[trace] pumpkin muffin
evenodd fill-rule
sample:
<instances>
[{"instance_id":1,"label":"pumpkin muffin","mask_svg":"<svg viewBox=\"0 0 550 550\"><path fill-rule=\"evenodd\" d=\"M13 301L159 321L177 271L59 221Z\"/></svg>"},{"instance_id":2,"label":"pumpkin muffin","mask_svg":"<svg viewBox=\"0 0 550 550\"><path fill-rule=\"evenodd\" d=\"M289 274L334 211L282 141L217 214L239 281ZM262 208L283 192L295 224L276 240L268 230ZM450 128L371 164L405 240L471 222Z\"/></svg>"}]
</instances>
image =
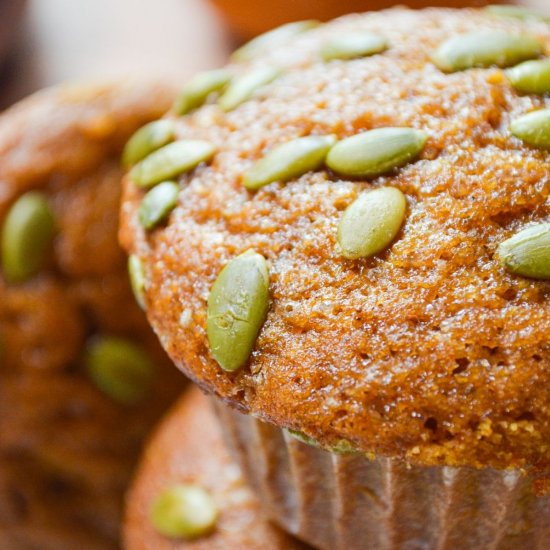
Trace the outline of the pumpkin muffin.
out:
<instances>
[{"instance_id":1,"label":"pumpkin muffin","mask_svg":"<svg viewBox=\"0 0 550 550\"><path fill-rule=\"evenodd\" d=\"M174 126L176 139L135 164L126 179L120 238L139 266L147 315L172 360L205 390L240 412L224 411L224 426L268 514L290 531L318 548L485 547L543 548L548 536L550 500L542 494L550 462L550 370L547 364L547 334L550 327L549 158L550 28L542 16L505 10L394 10L344 17L322 26L287 26L242 47L226 70L196 78L163 121ZM154 225L146 224L151 203L162 195L170 195ZM358 517L364 518L364 536L357 536Z\"/></svg>"},{"instance_id":2,"label":"pumpkin muffin","mask_svg":"<svg viewBox=\"0 0 550 550\"><path fill-rule=\"evenodd\" d=\"M146 433L182 387L181 377L170 364L135 301L128 280L125 256L118 244L117 233L121 174L120 155L126 140L137 128L161 114L173 96L172 90L159 85L136 83L107 86L65 87L41 92L6 111L0 118L0 206L1 236L0 277L0 537L4 549L116 548L125 488Z\"/></svg>"},{"instance_id":3,"label":"pumpkin muffin","mask_svg":"<svg viewBox=\"0 0 550 550\"><path fill-rule=\"evenodd\" d=\"M182 396L156 430L145 451L127 499L126 518L124 530L124 549L129 550L223 550L231 548L242 550L306 550L306 546L269 523L261 516L257 499L246 485L238 466L231 459L224 445L219 424L208 400L198 389L194 389ZM168 492L182 487L205 492L214 500L209 504L213 510L211 526L193 538L186 538L182 535L170 537L161 534L155 524L155 504Z\"/></svg>"}]
</instances>

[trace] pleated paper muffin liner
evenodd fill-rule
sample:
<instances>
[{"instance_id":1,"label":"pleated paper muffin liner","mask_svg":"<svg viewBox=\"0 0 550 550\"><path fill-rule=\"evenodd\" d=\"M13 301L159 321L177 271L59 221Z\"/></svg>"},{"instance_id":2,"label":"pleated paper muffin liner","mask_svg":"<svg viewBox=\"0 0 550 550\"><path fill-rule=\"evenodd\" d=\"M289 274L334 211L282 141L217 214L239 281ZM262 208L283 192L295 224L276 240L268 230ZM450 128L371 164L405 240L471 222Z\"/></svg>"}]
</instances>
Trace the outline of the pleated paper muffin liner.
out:
<instances>
[{"instance_id":1,"label":"pleated paper muffin liner","mask_svg":"<svg viewBox=\"0 0 550 550\"><path fill-rule=\"evenodd\" d=\"M506 470L411 466L400 460L381 458L371 460L359 455L335 454L301 442L283 430L236 411L217 402L215 406L230 450L241 465L247 479L259 497L265 513L282 528L321 550L550 550L550 497L537 497L533 491L533 478L516 470Z\"/></svg>"}]
</instances>

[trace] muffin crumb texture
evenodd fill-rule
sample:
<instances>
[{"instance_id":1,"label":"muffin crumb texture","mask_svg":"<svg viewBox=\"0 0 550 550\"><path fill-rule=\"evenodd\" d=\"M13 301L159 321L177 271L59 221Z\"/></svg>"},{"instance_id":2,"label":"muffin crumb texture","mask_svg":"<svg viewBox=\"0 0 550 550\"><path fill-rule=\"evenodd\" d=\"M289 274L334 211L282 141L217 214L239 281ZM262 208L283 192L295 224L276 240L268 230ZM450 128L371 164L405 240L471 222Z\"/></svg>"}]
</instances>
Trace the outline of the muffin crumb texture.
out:
<instances>
[{"instance_id":1,"label":"muffin crumb texture","mask_svg":"<svg viewBox=\"0 0 550 550\"><path fill-rule=\"evenodd\" d=\"M511 122L528 113L550 107L548 95L519 93L506 76L505 66L550 54L550 27L541 20L503 17L480 10L396 10L347 16L256 52L228 67L236 79L265 67L276 67L280 76L255 88L247 99L229 111L216 104L216 91L203 106L182 117L166 115L176 123L176 140L204 140L216 148L212 158L177 178L181 188L177 204L163 226L146 232L136 216L144 192L126 178L121 234L124 245L144 263L147 314L172 359L204 388L236 407L282 427L301 431L328 449L345 439L359 451L429 465L546 469L550 464L550 366L547 354L550 325L550 284L508 272L495 253L500 244L528 226L548 222L550 181L547 149L531 146L510 133ZM334 135L339 141L377 128L410 128L424 132L428 138L418 157L373 178L339 175L323 166L287 180L268 183L252 193L243 186L245 173L277 146L308 135ZM206 332L207 299L214 282L227 262L251 248L269 261L270 308L247 365L235 373L223 372L210 353ZM405 219L392 244L371 258L345 259L337 242L337 229L345 209L364 192L389 186L402 191L408 204ZM505 41L506 56L475 54L470 68L455 60L460 70L443 71L433 63L433 54L445 41L466 33L529 36L530 46L521 50L515 41ZM365 32L385 38L388 49L365 57L324 60L322 48L338 37Z\"/></svg>"}]
</instances>

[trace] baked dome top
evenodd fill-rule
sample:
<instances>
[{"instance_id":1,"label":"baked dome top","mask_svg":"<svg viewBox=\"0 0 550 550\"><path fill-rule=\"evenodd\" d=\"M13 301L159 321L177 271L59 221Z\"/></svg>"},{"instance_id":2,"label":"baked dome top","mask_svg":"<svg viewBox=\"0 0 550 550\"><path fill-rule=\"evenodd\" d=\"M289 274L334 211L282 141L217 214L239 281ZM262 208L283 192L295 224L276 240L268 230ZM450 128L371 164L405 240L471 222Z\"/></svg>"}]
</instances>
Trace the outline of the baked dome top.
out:
<instances>
[{"instance_id":1,"label":"baked dome top","mask_svg":"<svg viewBox=\"0 0 550 550\"><path fill-rule=\"evenodd\" d=\"M530 37L549 50L550 26L538 18L517 19L474 10L396 10L348 16L319 27L258 43L227 68L234 77L275 66L283 71L240 104L227 106L227 92L218 104L211 101L184 116L166 115L176 125L177 140L203 140L216 147L212 159L179 176L179 198L166 223L146 232L138 221L138 208L144 193L128 176L122 212L121 241L143 263L148 318L174 362L205 389L237 407L283 427L300 430L329 448L346 439L357 449L427 464L517 466L546 466L550 458L550 367L547 354L550 323L549 283L508 272L496 255L497 246L527 225L549 221L550 174L547 150L530 146L510 133L510 123L526 113L549 106L548 95L517 93L503 70L490 62L488 67L442 70L432 61L435 50L448 40L471 32ZM279 144L307 135L335 135L339 140L381 127L407 127L424 131L428 138L418 158L379 177L349 177L321 167L284 182L276 181L251 192L243 186L243 179L254 164ZM224 372L213 358L207 336L207 301L213 284L226 263L251 248L266 258L269 269L269 310L247 365L234 372ZM337 243L337 230L343 212L361 193L388 185L402 191L407 201L406 219L392 244L371 258L345 259ZM386 51L355 59L323 59L319 52L333 39L367 32L386 38ZM516 64L523 53L516 43L497 64Z\"/></svg>"}]
</instances>

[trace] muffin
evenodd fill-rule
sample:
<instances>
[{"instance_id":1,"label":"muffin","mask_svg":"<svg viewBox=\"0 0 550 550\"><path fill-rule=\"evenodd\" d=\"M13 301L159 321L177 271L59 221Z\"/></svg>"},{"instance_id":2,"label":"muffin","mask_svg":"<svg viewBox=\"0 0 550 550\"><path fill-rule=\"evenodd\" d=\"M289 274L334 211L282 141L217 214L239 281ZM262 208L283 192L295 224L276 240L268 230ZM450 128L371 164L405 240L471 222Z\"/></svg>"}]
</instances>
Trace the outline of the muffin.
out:
<instances>
[{"instance_id":1,"label":"muffin","mask_svg":"<svg viewBox=\"0 0 550 550\"><path fill-rule=\"evenodd\" d=\"M251 0L211 0L214 4L226 18L230 26L239 37L250 38L267 31L275 26L290 22L309 19L313 17L322 21L326 21L344 14L389 8L397 4L415 8L442 6L454 7L483 6L492 2L485 0L410 0L402 2L396 2L392 0L317 0L314 4L307 0L265 0L259 4Z\"/></svg>"},{"instance_id":2,"label":"muffin","mask_svg":"<svg viewBox=\"0 0 550 550\"><path fill-rule=\"evenodd\" d=\"M182 396L156 430L145 451L127 499L126 518L124 530L124 549L129 550L151 549L190 550L224 550L230 548L245 550L299 550L308 548L269 523L261 516L257 499L246 485L238 466L231 459L224 445L219 425L208 400L199 390L194 389ZM209 492L214 499L218 517L212 531L194 539L170 538L159 533L151 519L151 512L155 502L163 492L182 484L199 487Z\"/></svg>"},{"instance_id":3,"label":"muffin","mask_svg":"<svg viewBox=\"0 0 550 550\"><path fill-rule=\"evenodd\" d=\"M549 24L532 14L519 18L481 10L397 10L350 16L282 38L276 33L241 49L225 72L227 82L198 95L195 79L166 120L175 125L177 139L136 164L125 180L121 234L123 244L141 263L147 315L172 360L205 390L229 406L221 423L267 514L292 533L318 548L543 548L548 537L550 502L545 493L550 455L549 376L545 338L550 325L548 219L548 60L543 56L550 44ZM172 179L172 200L158 226L144 228L142 216L159 181ZM220 74L199 77L211 82Z\"/></svg>"},{"instance_id":4,"label":"muffin","mask_svg":"<svg viewBox=\"0 0 550 550\"><path fill-rule=\"evenodd\" d=\"M0 537L3 549L116 548L122 512L123 495L145 435L182 387L181 376L170 364L135 301L128 280L125 255L118 245L117 234L121 174L120 155L125 142L137 128L161 114L171 102L173 91L157 84L131 83L119 85L59 88L41 92L6 111L0 118L0 221L1 227L0 284Z\"/></svg>"}]
</instances>

